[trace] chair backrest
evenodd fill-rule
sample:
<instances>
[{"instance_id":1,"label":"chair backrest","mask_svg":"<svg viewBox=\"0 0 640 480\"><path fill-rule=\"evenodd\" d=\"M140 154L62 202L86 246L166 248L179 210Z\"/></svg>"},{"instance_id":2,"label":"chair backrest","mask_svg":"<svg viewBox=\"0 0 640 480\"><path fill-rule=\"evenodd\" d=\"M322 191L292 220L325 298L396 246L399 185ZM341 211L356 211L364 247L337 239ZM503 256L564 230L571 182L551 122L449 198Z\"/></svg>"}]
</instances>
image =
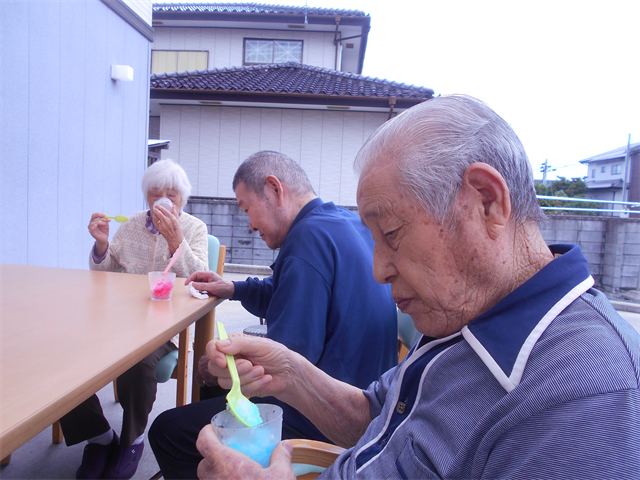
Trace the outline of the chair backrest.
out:
<instances>
[{"instance_id":1,"label":"chair backrest","mask_svg":"<svg viewBox=\"0 0 640 480\"><path fill-rule=\"evenodd\" d=\"M220 248L220 242L216 237L212 235L208 235L208 258L209 270L215 272L218 270L218 264Z\"/></svg>"}]
</instances>

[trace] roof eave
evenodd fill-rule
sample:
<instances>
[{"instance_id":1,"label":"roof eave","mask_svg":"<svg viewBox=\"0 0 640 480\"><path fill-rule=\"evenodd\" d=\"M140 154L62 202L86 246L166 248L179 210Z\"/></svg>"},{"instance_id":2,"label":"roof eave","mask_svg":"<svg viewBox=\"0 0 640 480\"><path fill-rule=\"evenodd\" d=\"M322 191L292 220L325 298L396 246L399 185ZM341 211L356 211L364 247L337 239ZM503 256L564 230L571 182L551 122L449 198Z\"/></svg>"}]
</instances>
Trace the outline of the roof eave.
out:
<instances>
[{"instance_id":1,"label":"roof eave","mask_svg":"<svg viewBox=\"0 0 640 480\"><path fill-rule=\"evenodd\" d=\"M240 91L219 91L207 90L199 91L176 89L155 89L151 88L151 99L230 101L258 103L272 103L343 106L389 108L389 100L393 98L396 100L394 109L405 109L423 102L433 97L419 98L415 97L409 98L385 96L381 97L374 97L307 94L244 92Z\"/></svg>"}]
</instances>

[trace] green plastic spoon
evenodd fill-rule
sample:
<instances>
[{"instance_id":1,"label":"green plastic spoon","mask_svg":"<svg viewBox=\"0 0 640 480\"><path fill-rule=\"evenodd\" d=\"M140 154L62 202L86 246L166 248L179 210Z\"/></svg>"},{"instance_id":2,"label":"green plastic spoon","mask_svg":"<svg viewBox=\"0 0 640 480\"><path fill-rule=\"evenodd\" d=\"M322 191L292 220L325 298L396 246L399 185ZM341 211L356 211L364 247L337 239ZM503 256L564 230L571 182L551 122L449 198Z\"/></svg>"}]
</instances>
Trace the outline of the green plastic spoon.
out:
<instances>
[{"instance_id":1,"label":"green plastic spoon","mask_svg":"<svg viewBox=\"0 0 640 480\"><path fill-rule=\"evenodd\" d=\"M233 383L231 389L226 397L229 407L238 420L246 426L253 427L261 424L262 420L260 416L259 410L256 405L249 401L241 392L239 376L233 355L226 355L227 362ZM224 340L228 338L225 329L221 322L217 322L219 340Z\"/></svg>"},{"instance_id":2,"label":"green plastic spoon","mask_svg":"<svg viewBox=\"0 0 640 480\"><path fill-rule=\"evenodd\" d=\"M121 215L117 215L115 216L105 216L105 218L112 219L120 223L123 223L128 221L128 217Z\"/></svg>"}]
</instances>

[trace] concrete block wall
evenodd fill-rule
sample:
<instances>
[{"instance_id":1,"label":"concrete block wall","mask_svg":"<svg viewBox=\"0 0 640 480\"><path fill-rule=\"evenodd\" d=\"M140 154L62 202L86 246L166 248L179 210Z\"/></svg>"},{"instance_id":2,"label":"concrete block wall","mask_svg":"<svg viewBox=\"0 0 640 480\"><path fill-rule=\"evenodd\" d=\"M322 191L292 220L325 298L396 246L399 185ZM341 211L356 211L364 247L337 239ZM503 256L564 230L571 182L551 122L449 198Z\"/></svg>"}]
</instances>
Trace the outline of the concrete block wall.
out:
<instances>
[{"instance_id":1,"label":"concrete block wall","mask_svg":"<svg viewBox=\"0 0 640 480\"><path fill-rule=\"evenodd\" d=\"M257 232L251 232L248 215L239 208L235 199L227 199L192 197L189 201L184 210L202 220L208 227L209 233L217 237L222 245L227 247L225 263L252 265L269 266L274 262L278 252L269 249Z\"/></svg>"},{"instance_id":2,"label":"concrete block wall","mask_svg":"<svg viewBox=\"0 0 640 480\"><path fill-rule=\"evenodd\" d=\"M595 280L596 287L606 292L616 292L622 290L636 290L640 288L640 219L625 219L610 217L555 215L548 215L548 222L541 230L547 244L560 243L574 243L580 245L583 252L589 263L591 273Z\"/></svg>"},{"instance_id":3,"label":"concrete block wall","mask_svg":"<svg viewBox=\"0 0 640 480\"><path fill-rule=\"evenodd\" d=\"M548 244L563 243L579 244L588 262L597 288L609 292L640 288L640 219L624 219L609 217L566 215L549 215L547 224L541 229L543 237ZM192 197L184 210L201 219L207 224L210 234L215 235L227 249L226 263L268 266L275 261L278 251L271 251L257 233L250 230L248 217L237 205L235 199L218 198ZM346 207L356 212L357 207Z\"/></svg>"}]
</instances>

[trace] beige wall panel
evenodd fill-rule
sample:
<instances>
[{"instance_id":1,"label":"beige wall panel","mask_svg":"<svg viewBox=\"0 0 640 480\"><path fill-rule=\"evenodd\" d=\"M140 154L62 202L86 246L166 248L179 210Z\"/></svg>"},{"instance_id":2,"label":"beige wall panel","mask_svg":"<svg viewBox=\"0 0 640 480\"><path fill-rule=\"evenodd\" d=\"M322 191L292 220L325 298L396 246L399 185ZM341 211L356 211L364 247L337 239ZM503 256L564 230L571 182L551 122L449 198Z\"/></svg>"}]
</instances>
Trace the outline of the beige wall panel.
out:
<instances>
[{"instance_id":1,"label":"beige wall panel","mask_svg":"<svg viewBox=\"0 0 640 480\"><path fill-rule=\"evenodd\" d=\"M340 182L344 120L344 112L327 111L323 112L320 181L320 186L318 194L323 197L326 201L331 200L339 204L340 200Z\"/></svg>"},{"instance_id":2,"label":"beige wall panel","mask_svg":"<svg viewBox=\"0 0 640 480\"><path fill-rule=\"evenodd\" d=\"M304 48L308 49L308 55L307 60L309 65L325 67L324 62L324 50L321 39L317 35L309 34L309 41L305 43Z\"/></svg>"},{"instance_id":3,"label":"beige wall panel","mask_svg":"<svg viewBox=\"0 0 640 480\"><path fill-rule=\"evenodd\" d=\"M218 191L220 196L233 198L232 180L239 164L240 144L240 133L242 118L242 112L237 108L221 107L220 137L221 139L220 148L220 165L218 179Z\"/></svg>"},{"instance_id":4,"label":"beige wall panel","mask_svg":"<svg viewBox=\"0 0 640 480\"><path fill-rule=\"evenodd\" d=\"M260 150L261 110L262 109L246 107L241 109L240 151L238 161L238 165L250 155L259 151Z\"/></svg>"},{"instance_id":5,"label":"beige wall panel","mask_svg":"<svg viewBox=\"0 0 640 480\"><path fill-rule=\"evenodd\" d=\"M171 28L171 41L170 50L185 50L186 28Z\"/></svg>"},{"instance_id":6,"label":"beige wall panel","mask_svg":"<svg viewBox=\"0 0 640 480\"><path fill-rule=\"evenodd\" d=\"M322 39L323 53L323 68L334 69L336 68L335 60L336 54L336 47L333 42L333 36L323 35Z\"/></svg>"},{"instance_id":7,"label":"beige wall panel","mask_svg":"<svg viewBox=\"0 0 640 480\"><path fill-rule=\"evenodd\" d=\"M302 125L300 164L305 171L316 193L319 193L320 183L320 174L321 172L320 165L322 142L322 111L314 110L303 110Z\"/></svg>"},{"instance_id":8,"label":"beige wall panel","mask_svg":"<svg viewBox=\"0 0 640 480\"><path fill-rule=\"evenodd\" d=\"M195 106L182 106L180 113L181 118L179 162L187 174L194 190L198 191L198 171L200 136L200 109L203 107Z\"/></svg>"},{"instance_id":9,"label":"beige wall panel","mask_svg":"<svg viewBox=\"0 0 640 480\"><path fill-rule=\"evenodd\" d=\"M340 196L340 205L355 206L356 202L357 179L353 167L353 162L357 153L364 142L364 124L367 113L361 112L344 112L344 133L342 146L341 169Z\"/></svg>"},{"instance_id":10,"label":"beige wall panel","mask_svg":"<svg viewBox=\"0 0 640 480\"><path fill-rule=\"evenodd\" d=\"M155 36L154 41L151 45L151 49L162 50L166 50L171 49L171 28L155 27Z\"/></svg>"},{"instance_id":11,"label":"beige wall panel","mask_svg":"<svg viewBox=\"0 0 640 480\"><path fill-rule=\"evenodd\" d=\"M201 50L201 37L200 39L202 29L198 28L186 28L185 35L185 50Z\"/></svg>"},{"instance_id":12,"label":"beige wall panel","mask_svg":"<svg viewBox=\"0 0 640 480\"><path fill-rule=\"evenodd\" d=\"M216 32L215 55L215 62L213 68L222 68L231 66L230 60L231 36L231 31L228 29L217 29Z\"/></svg>"},{"instance_id":13,"label":"beige wall panel","mask_svg":"<svg viewBox=\"0 0 640 480\"><path fill-rule=\"evenodd\" d=\"M261 110L260 148L260 150L267 150L280 151L281 147L281 141L280 143L282 128L281 123L282 109L275 109L265 108Z\"/></svg>"},{"instance_id":14,"label":"beige wall panel","mask_svg":"<svg viewBox=\"0 0 640 480\"><path fill-rule=\"evenodd\" d=\"M208 68L214 68L215 62L215 56L216 51L215 47L216 43L216 33L215 29L206 28L204 29L200 29L200 50L205 50L209 52L208 59Z\"/></svg>"},{"instance_id":15,"label":"beige wall panel","mask_svg":"<svg viewBox=\"0 0 640 480\"><path fill-rule=\"evenodd\" d=\"M171 140L168 149L161 150L161 155L162 159L171 159L177 161L179 160L180 152L180 127L181 119L180 115L181 107L178 105L161 105L160 137L163 139Z\"/></svg>"},{"instance_id":16,"label":"beige wall panel","mask_svg":"<svg viewBox=\"0 0 640 480\"><path fill-rule=\"evenodd\" d=\"M366 141L377 128L387 121L388 113L368 113L365 117L364 130L364 141Z\"/></svg>"},{"instance_id":17,"label":"beige wall panel","mask_svg":"<svg viewBox=\"0 0 640 480\"><path fill-rule=\"evenodd\" d=\"M303 110L282 109L282 125L281 144L280 151L291 158L299 164L301 160L302 122Z\"/></svg>"},{"instance_id":18,"label":"beige wall panel","mask_svg":"<svg viewBox=\"0 0 640 480\"><path fill-rule=\"evenodd\" d=\"M221 107L200 107L200 131L201 133L199 141L198 184L198 189L195 195L202 196L215 197L220 196L218 190L218 181L220 161L219 155L220 139Z\"/></svg>"},{"instance_id":19,"label":"beige wall panel","mask_svg":"<svg viewBox=\"0 0 640 480\"><path fill-rule=\"evenodd\" d=\"M243 59L244 39L246 30L242 30L233 29L231 32L231 39L229 55L229 66L243 66Z\"/></svg>"}]
</instances>

